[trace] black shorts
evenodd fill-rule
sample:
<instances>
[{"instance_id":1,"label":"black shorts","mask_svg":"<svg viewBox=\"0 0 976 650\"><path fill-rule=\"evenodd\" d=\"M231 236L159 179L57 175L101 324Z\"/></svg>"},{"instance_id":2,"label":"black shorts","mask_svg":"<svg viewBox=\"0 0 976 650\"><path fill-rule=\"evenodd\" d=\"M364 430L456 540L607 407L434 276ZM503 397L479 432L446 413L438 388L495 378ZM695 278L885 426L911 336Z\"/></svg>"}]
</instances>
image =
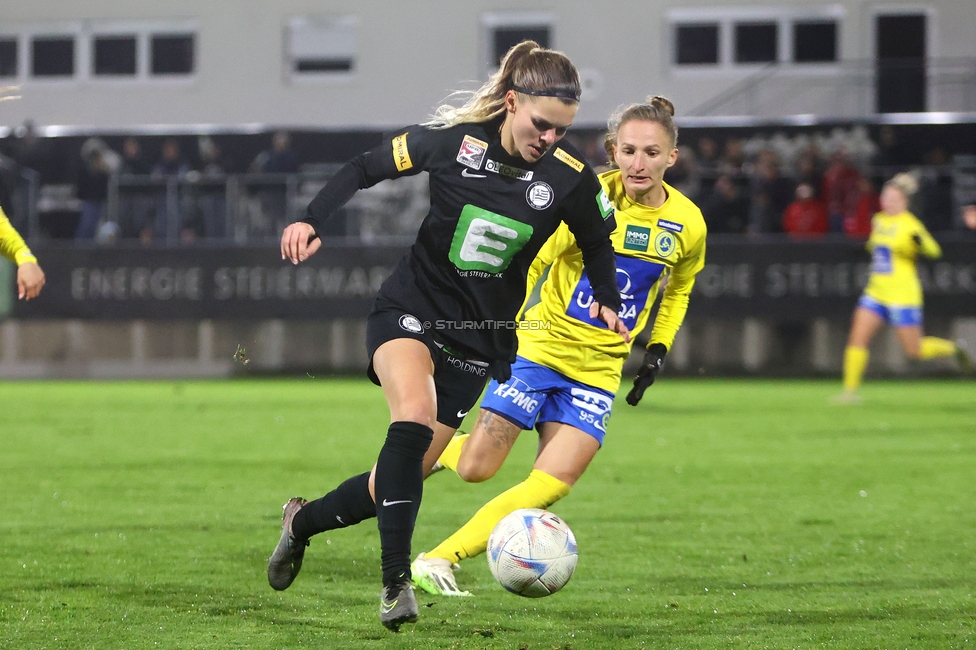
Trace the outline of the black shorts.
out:
<instances>
[{"instance_id":1,"label":"black shorts","mask_svg":"<svg viewBox=\"0 0 976 650\"><path fill-rule=\"evenodd\" d=\"M409 337L425 344L429 350L434 364L434 378L437 403L437 422L453 428L459 427L466 414L474 407L481 395L490 376L490 364L486 361L459 352L439 337L435 337L428 326L410 313L388 303L382 304L378 300L367 319L366 342L370 362L367 371L368 378L376 385L381 385L372 366L373 353L386 341Z\"/></svg>"}]
</instances>

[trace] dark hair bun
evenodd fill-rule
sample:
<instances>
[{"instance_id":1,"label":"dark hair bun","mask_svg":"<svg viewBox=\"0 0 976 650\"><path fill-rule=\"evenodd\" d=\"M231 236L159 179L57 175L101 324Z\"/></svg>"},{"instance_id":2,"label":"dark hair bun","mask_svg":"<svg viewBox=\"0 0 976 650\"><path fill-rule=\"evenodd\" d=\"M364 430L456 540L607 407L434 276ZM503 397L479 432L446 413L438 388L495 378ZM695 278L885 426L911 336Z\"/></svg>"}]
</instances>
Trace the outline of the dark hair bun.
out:
<instances>
[{"instance_id":1,"label":"dark hair bun","mask_svg":"<svg viewBox=\"0 0 976 650\"><path fill-rule=\"evenodd\" d=\"M675 110L673 103L667 98L660 96L648 97L648 103L654 108L666 111L669 115L674 116Z\"/></svg>"}]
</instances>

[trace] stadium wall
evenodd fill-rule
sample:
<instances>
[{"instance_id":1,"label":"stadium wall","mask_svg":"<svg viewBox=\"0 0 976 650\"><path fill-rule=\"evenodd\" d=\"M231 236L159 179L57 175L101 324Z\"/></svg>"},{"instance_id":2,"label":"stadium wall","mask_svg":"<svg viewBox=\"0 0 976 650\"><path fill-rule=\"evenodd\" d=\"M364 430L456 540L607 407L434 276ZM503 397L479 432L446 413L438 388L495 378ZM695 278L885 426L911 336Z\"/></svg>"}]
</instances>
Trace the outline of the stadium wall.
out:
<instances>
[{"instance_id":1,"label":"stadium wall","mask_svg":"<svg viewBox=\"0 0 976 650\"><path fill-rule=\"evenodd\" d=\"M45 265L49 283L39 298L28 302L1 300L14 316L0 325L0 377L182 377L264 373L362 372L367 364L364 339L365 319L376 291L404 251L402 247L332 247L299 267L284 264L270 248L78 248L48 244L35 250ZM792 242L784 238L750 242L717 236L709 244L709 262L698 277L686 322L669 356L670 372L709 375L749 374L804 376L839 373L851 310L867 278L867 259L860 243L841 239L828 242ZM951 237L942 241L944 256L938 261L920 263L920 276L926 291L926 333L965 341L976 350L976 266L971 255L972 241ZM908 364L891 331L874 341L871 371L877 373L903 372ZM919 365L921 372L944 372L951 368L949 361Z\"/></svg>"},{"instance_id":2,"label":"stadium wall","mask_svg":"<svg viewBox=\"0 0 976 650\"><path fill-rule=\"evenodd\" d=\"M261 125L327 128L385 128L422 120L450 88L472 88L486 78L497 30L548 28L551 46L567 52L581 69L585 90L577 124L602 125L613 108L651 93L671 96L682 115L760 72L765 65L738 62L730 47L731 30L740 22L772 20L779 25L778 72L800 87L808 80L839 75L845 63L874 60L875 18L882 13L914 13L926 16L926 46L928 58L975 58L976 44L970 32L976 21L976 2L953 0L910 2L846 1L802 4L765 0L717 5L709 0L649 3L638 0L623 0L608 4L575 0L554 5L536 0L521 1L515 11L508 2L462 3L440 0L417 3L390 3L380 0L290 1L277 3L248 0L142 2L36 0L4 5L0 36L0 85L19 84L22 100L3 104L1 125L13 126L29 119L41 125L82 125L111 129L174 125ZM828 20L837 24L835 61L824 64L795 64L789 49L795 21ZM676 26L700 20L721 25L715 65L677 65ZM69 38L73 63L69 74L57 74L59 65L35 75L33 47L36 39ZM156 37L192 36L190 69L180 57L154 71ZM102 46L132 50L132 72L96 73L96 51ZM811 96L802 113L832 115L836 98L826 93ZM102 42L120 35L134 41ZM178 49L186 44L178 39L167 46Z\"/></svg>"}]
</instances>

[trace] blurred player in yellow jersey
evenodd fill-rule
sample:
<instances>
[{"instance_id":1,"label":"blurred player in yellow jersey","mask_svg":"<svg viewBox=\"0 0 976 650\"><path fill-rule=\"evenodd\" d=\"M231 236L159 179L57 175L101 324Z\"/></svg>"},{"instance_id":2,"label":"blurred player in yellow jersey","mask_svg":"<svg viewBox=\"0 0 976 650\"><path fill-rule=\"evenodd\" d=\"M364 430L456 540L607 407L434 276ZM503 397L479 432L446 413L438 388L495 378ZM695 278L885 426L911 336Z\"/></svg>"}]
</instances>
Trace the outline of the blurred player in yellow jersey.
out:
<instances>
[{"instance_id":1,"label":"blurred player in yellow jersey","mask_svg":"<svg viewBox=\"0 0 976 650\"><path fill-rule=\"evenodd\" d=\"M909 199L917 188L917 182L910 174L898 174L884 185L880 198L882 210L873 217L871 233L867 245L872 255L872 265L869 280L855 310L843 363L843 379L844 389L839 402L858 402L856 393L868 362L868 345L880 326L886 322L895 327L897 336L909 358L924 360L955 355L963 371L972 372L972 363L965 349L950 340L922 335L922 290L915 263L918 253L934 259L941 256L941 248L918 219L907 210Z\"/></svg>"},{"instance_id":2,"label":"blurred player in yellow jersey","mask_svg":"<svg viewBox=\"0 0 976 650\"><path fill-rule=\"evenodd\" d=\"M38 296L45 282L45 277L36 259L19 234L11 224L5 213L0 207L0 254L13 262L18 266L17 275L18 295L20 299L29 300Z\"/></svg>"},{"instance_id":3,"label":"blurred player in yellow jersey","mask_svg":"<svg viewBox=\"0 0 976 650\"><path fill-rule=\"evenodd\" d=\"M493 476L506 458L520 432L537 426L541 442L534 467L527 480L492 499L468 523L431 551L419 555L412 566L414 584L433 594L470 595L458 588L453 573L455 563L484 552L490 532L502 517L519 508L545 508L567 495L602 445L624 363L632 346L588 314L593 292L583 267L581 253L568 229L561 226L544 246L529 270L528 285L530 291L548 266L549 274L541 289L541 301L526 312L519 333L519 355L509 381L490 383L472 433L454 437L438 461L467 481L478 482ZM644 328L664 276L669 278L646 353L627 402L636 406L645 390L653 381L683 321L696 274L704 265L706 226L700 211L687 197L663 182L664 172L677 161L677 130L673 121L674 106L666 98L652 97L645 103L628 106L610 120L606 143L609 160L617 167L599 177L614 208L617 226L611 237L616 257L617 279L622 305L618 315L634 335Z\"/></svg>"}]
</instances>

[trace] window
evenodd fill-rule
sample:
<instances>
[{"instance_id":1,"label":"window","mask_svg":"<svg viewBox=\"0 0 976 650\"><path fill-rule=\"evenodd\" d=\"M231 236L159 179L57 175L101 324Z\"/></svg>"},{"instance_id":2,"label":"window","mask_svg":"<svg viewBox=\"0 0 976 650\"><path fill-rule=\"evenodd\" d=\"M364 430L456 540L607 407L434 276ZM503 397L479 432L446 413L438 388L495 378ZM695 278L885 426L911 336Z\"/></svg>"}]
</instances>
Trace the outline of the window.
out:
<instances>
[{"instance_id":1,"label":"window","mask_svg":"<svg viewBox=\"0 0 976 650\"><path fill-rule=\"evenodd\" d=\"M490 74L497 70L502 59L512 47L525 40L536 41L543 48L554 48L553 28L554 14L546 11L528 11L512 10L510 11L494 11L483 14L481 19L482 29L482 54L486 73Z\"/></svg>"},{"instance_id":2,"label":"window","mask_svg":"<svg viewBox=\"0 0 976 650\"><path fill-rule=\"evenodd\" d=\"M152 75L185 75L192 74L194 70L194 34L153 34L150 40L150 71Z\"/></svg>"},{"instance_id":3,"label":"window","mask_svg":"<svg viewBox=\"0 0 976 650\"><path fill-rule=\"evenodd\" d=\"M511 48L525 40L531 40L537 42L542 48L550 48L550 28L547 24L539 26L525 26L497 27L493 30L491 63L496 68L500 66L501 61Z\"/></svg>"},{"instance_id":4,"label":"window","mask_svg":"<svg viewBox=\"0 0 976 650\"><path fill-rule=\"evenodd\" d=\"M321 73L348 73L353 70L357 49L357 18L350 16L332 19L317 17L297 17L290 20L287 28L286 57L291 73L299 75Z\"/></svg>"},{"instance_id":5,"label":"window","mask_svg":"<svg viewBox=\"0 0 976 650\"><path fill-rule=\"evenodd\" d=\"M675 62L680 65L709 64L716 64L719 60L719 26L715 24L688 24L686 25L678 25L676 29L676 43Z\"/></svg>"},{"instance_id":6,"label":"window","mask_svg":"<svg viewBox=\"0 0 976 650\"><path fill-rule=\"evenodd\" d=\"M133 35L120 35L118 36L96 36L93 40L93 74L97 76L135 76L137 69L137 37Z\"/></svg>"},{"instance_id":7,"label":"window","mask_svg":"<svg viewBox=\"0 0 976 650\"><path fill-rule=\"evenodd\" d=\"M758 64L776 63L786 67L796 63L800 74L824 74L826 67L813 68L805 65L812 63L837 63L841 58L840 28L847 11L842 4L794 7L784 2L782 6L751 7L677 7L665 11L665 19L670 27L671 64L676 71L688 67L692 75L734 72L741 67L741 72L750 72Z\"/></svg>"},{"instance_id":8,"label":"window","mask_svg":"<svg viewBox=\"0 0 976 650\"><path fill-rule=\"evenodd\" d=\"M17 54L17 49L18 43L16 38L0 37L0 77L17 77L17 66L18 59Z\"/></svg>"},{"instance_id":9,"label":"window","mask_svg":"<svg viewBox=\"0 0 976 650\"><path fill-rule=\"evenodd\" d=\"M740 23L735 25L735 62L740 63L762 63L775 62L777 58L777 23Z\"/></svg>"},{"instance_id":10,"label":"window","mask_svg":"<svg viewBox=\"0 0 976 650\"><path fill-rule=\"evenodd\" d=\"M837 21L799 21L793 24L793 61L799 63L837 62Z\"/></svg>"},{"instance_id":11,"label":"window","mask_svg":"<svg viewBox=\"0 0 976 650\"><path fill-rule=\"evenodd\" d=\"M74 38L70 36L43 36L32 39L32 52L31 75L35 77L69 77L74 75Z\"/></svg>"}]
</instances>

